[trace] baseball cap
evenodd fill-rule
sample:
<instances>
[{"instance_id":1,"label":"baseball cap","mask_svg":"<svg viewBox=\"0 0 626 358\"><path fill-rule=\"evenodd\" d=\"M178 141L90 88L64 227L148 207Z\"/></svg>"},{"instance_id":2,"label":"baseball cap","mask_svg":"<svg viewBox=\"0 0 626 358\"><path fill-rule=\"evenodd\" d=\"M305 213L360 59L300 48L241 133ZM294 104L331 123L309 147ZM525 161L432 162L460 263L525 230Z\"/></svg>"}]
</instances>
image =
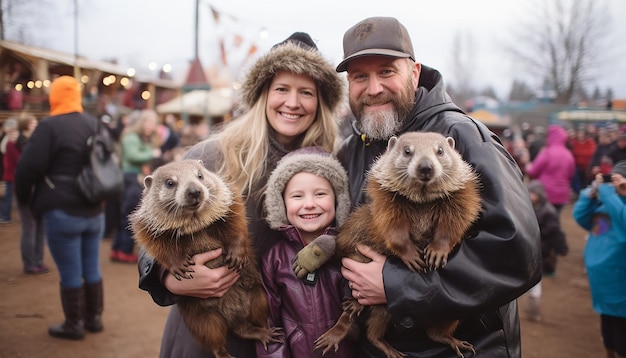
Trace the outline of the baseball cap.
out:
<instances>
[{"instance_id":1,"label":"baseball cap","mask_svg":"<svg viewBox=\"0 0 626 358\"><path fill-rule=\"evenodd\" d=\"M415 61L414 51L410 37L407 30L396 18L390 17L371 17L361 21L349 29L344 35L343 41L344 55L344 60L340 62L336 69L337 72L342 72L347 70L347 65L350 60L358 57L370 55L377 55L404 58L409 58Z\"/></svg>"}]
</instances>

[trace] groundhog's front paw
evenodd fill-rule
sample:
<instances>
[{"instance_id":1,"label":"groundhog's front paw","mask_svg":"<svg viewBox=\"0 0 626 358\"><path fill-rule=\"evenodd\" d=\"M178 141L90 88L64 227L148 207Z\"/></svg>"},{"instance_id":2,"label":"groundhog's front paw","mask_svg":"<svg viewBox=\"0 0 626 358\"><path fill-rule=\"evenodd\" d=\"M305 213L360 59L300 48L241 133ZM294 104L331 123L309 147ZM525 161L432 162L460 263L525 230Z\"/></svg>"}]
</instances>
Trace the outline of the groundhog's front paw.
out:
<instances>
[{"instance_id":1,"label":"groundhog's front paw","mask_svg":"<svg viewBox=\"0 0 626 358\"><path fill-rule=\"evenodd\" d=\"M238 272L241 271L247 262L247 257L241 252L236 252L239 250L231 250L226 253L224 260L225 264L229 267L227 268L235 270Z\"/></svg>"},{"instance_id":2,"label":"groundhog's front paw","mask_svg":"<svg viewBox=\"0 0 626 358\"><path fill-rule=\"evenodd\" d=\"M282 342L282 337L284 336L284 332L282 328L278 327L271 327L273 328L268 328L266 333L262 337L258 339L263 345L266 351L268 347L267 347L269 343L278 343Z\"/></svg>"},{"instance_id":3,"label":"groundhog's front paw","mask_svg":"<svg viewBox=\"0 0 626 358\"><path fill-rule=\"evenodd\" d=\"M340 344L343 337L333 334L335 332L327 331L316 340L315 343L314 350L322 350L322 355L326 355L329 351L337 352Z\"/></svg>"},{"instance_id":4,"label":"groundhog's front paw","mask_svg":"<svg viewBox=\"0 0 626 358\"><path fill-rule=\"evenodd\" d=\"M359 303L356 299L349 299L345 301L344 301L342 305L342 309L345 314L347 314L351 321L352 320L353 320L360 315L363 310L364 306Z\"/></svg>"},{"instance_id":5,"label":"groundhog's front paw","mask_svg":"<svg viewBox=\"0 0 626 358\"><path fill-rule=\"evenodd\" d=\"M188 257L187 261L177 266L172 267L169 271L176 279L180 281L182 278L189 279L193 278L194 277L190 274L195 272L196 271L189 267L195 264L193 260L189 257Z\"/></svg>"},{"instance_id":6,"label":"groundhog's front paw","mask_svg":"<svg viewBox=\"0 0 626 358\"><path fill-rule=\"evenodd\" d=\"M416 246L412 245L412 246L407 247L405 251L404 251L398 255L400 258L410 270L414 272L419 271L424 271L426 268L426 263L423 258L423 255L420 249Z\"/></svg>"},{"instance_id":7,"label":"groundhog's front paw","mask_svg":"<svg viewBox=\"0 0 626 358\"><path fill-rule=\"evenodd\" d=\"M444 267L447 263L448 254L449 252L448 248L442 245L438 245L431 243L425 248L424 253L425 258L429 268L433 270Z\"/></svg>"}]
</instances>

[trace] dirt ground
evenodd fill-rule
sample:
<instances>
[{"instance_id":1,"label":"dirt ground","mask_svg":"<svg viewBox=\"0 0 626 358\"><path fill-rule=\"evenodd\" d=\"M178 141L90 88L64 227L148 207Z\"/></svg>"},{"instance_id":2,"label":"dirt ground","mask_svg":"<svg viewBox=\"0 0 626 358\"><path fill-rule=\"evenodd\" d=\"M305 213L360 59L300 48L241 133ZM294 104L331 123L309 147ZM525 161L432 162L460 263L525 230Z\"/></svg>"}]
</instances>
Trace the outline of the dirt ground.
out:
<instances>
[{"instance_id":1,"label":"dirt ground","mask_svg":"<svg viewBox=\"0 0 626 358\"><path fill-rule=\"evenodd\" d=\"M15 211L12 224L0 227L0 252L2 263L0 267L0 358L27 357L40 357L53 358L60 357L125 358L158 357L161 336L168 309L155 305L148 294L137 288L137 265L110 262L108 256L111 240L103 240L101 248L102 269L104 278L105 306L103 317L105 331L98 334L87 334L85 341L70 341L55 339L48 336L47 327L63 320L60 303L58 283L59 279L51 257L46 250L45 261L52 269L50 274L39 276L29 276L22 273L19 244L20 229L18 216ZM591 308L589 289L582 262L582 253L585 242L585 234L571 218L571 207L566 207L561 215L570 248L568 256L560 259L556 277L544 279L542 304L543 320L540 324L521 319L522 345L522 357L527 358L604 357L597 314ZM519 301L522 315L526 297L521 297Z\"/></svg>"}]
</instances>

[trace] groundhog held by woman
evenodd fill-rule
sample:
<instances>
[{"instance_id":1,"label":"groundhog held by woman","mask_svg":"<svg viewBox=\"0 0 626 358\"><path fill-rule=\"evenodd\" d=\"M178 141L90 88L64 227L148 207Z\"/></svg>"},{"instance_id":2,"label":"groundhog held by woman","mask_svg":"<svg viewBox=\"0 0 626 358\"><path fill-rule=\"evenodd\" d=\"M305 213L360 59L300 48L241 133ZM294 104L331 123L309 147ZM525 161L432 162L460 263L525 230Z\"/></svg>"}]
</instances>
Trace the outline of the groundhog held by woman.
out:
<instances>
[{"instance_id":1,"label":"groundhog held by woman","mask_svg":"<svg viewBox=\"0 0 626 358\"><path fill-rule=\"evenodd\" d=\"M207 170L199 160L184 160L169 163L156 169L153 174L145 178L142 199L138 207L129 217L136 242L140 245L166 269L178 279L190 279L193 272L190 268L192 255L222 247L223 253L221 257L206 263L207 267L214 268L226 265L239 271L241 278L220 298L206 298L185 297L178 304L183 320L196 340L216 357L232 357L225 349L228 330L241 338L259 340L266 345L280 335L280 331L268 328L268 305L249 239L244 205L240 197L216 174Z\"/></svg>"},{"instance_id":2,"label":"groundhog held by woman","mask_svg":"<svg viewBox=\"0 0 626 358\"><path fill-rule=\"evenodd\" d=\"M387 150L375 162L368 173L367 195L371 201L356 209L341 228L337 240L337 254L363 262L371 261L356 250L356 244L366 244L379 253L397 256L413 271L422 272L445 266L450 252L459 244L470 227L478 218L481 207L478 178L476 173L454 148L455 140L433 132L411 132L390 139ZM344 303L344 311L337 324L318 339L316 347L326 351L335 347L348 331L354 317L364 309L370 310L366 323L368 339L389 357L404 357L402 353L395 349L384 340L384 335L391 324L391 317L386 305L362 306L353 298ZM428 325L426 332L430 339L450 346L462 358L461 349L475 352L471 344L452 337L460 321L446 321Z\"/></svg>"}]
</instances>

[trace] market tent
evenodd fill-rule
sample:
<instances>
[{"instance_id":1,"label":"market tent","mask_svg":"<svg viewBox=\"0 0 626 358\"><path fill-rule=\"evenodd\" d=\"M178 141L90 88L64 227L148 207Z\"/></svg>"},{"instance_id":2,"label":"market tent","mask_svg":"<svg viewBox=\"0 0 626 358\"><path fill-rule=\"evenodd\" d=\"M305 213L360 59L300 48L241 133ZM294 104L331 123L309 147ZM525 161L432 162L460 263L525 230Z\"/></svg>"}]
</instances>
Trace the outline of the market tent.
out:
<instances>
[{"instance_id":1,"label":"market tent","mask_svg":"<svg viewBox=\"0 0 626 358\"><path fill-rule=\"evenodd\" d=\"M498 128L505 128L509 127L510 123L508 116L503 116L497 113L484 109L480 109L473 112L468 113L469 116L481 122L491 129Z\"/></svg>"},{"instance_id":2,"label":"market tent","mask_svg":"<svg viewBox=\"0 0 626 358\"><path fill-rule=\"evenodd\" d=\"M233 102L233 91L228 88L220 88L222 89L202 90L195 90L185 93L178 97L156 106L157 113L174 113L181 114L185 113L191 115L216 117L223 116L232 110Z\"/></svg>"},{"instance_id":3,"label":"market tent","mask_svg":"<svg viewBox=\"0 0 626 358\"><path fill-rule=\"evenodd\" d=\"M557 113L556 118L561 121L586 122L619 122L621 123L626 122L626 111L606 110L570 110L568 111L561 111Z\"/></svg>"}]
</instances>

